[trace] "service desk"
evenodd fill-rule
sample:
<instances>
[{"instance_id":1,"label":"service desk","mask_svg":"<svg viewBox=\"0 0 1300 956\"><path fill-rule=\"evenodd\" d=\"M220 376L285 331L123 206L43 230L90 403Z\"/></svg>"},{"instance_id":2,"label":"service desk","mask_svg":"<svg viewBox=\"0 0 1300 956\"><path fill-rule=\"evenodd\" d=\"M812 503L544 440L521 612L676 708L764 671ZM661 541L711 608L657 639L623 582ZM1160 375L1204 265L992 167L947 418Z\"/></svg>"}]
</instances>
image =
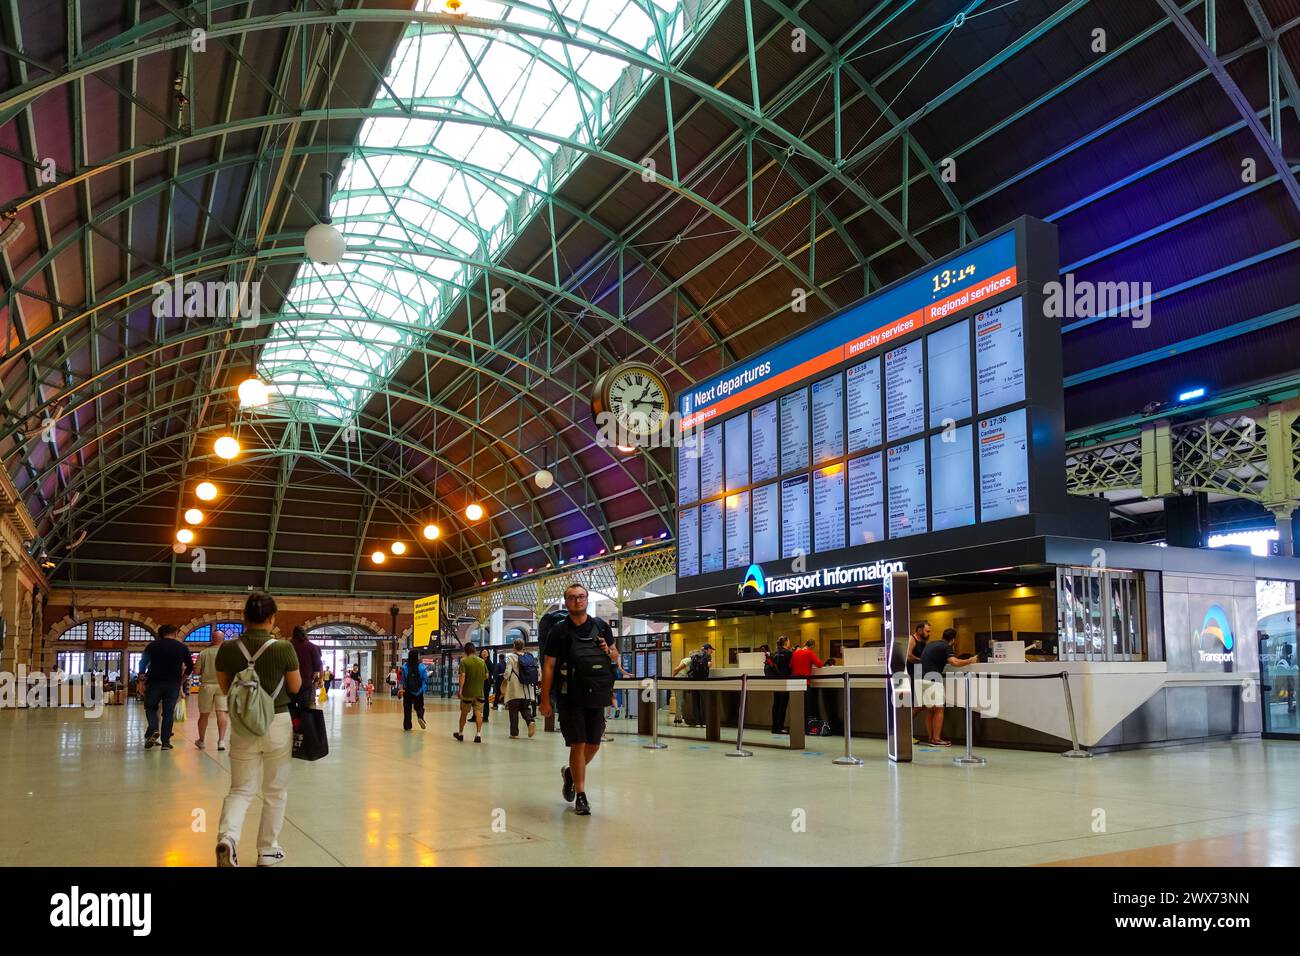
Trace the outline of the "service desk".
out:
<instances>
[{"instance_id":1,"label":"service desk","mask_svg":"<svg viewBox=\"0 0 1300 956\"><path fill-rule=\"evenodd\" d=\"M721 741L723 726L736 727L742 687L741 675L749 677L746 705L745 727L759 735L746 741L752 743L781 740L771 734L771 717L774 694L780 692L789 693L787 713L789 749L802 750L805 744L805 680L765 678L761 669L714 669L707 681L678 678L658 678L660 692L671 690L674 694L697 693L702 704L706 741ZM652 703L640 702L638 712L638 733L649 736L658 717L658 700ZM633 680L615 681L616 688L637 691L642 689L641 682Z\"/></svg>"}]
</instances>

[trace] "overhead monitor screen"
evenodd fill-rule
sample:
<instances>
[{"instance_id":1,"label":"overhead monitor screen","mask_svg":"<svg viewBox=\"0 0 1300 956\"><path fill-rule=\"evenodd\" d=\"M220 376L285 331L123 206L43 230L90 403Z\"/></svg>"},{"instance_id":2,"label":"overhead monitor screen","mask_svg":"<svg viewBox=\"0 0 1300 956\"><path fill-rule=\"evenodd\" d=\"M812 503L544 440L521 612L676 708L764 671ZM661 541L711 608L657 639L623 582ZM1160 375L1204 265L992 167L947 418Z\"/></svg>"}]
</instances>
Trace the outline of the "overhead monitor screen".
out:
<instances>
[{"instance_id":1,"label":"overhead monitor screen","mask_svg":"<svg viewBox=\"0 0 1300 956\"><path fill-rule=\"evenodd\" d=\"M844 457L844 379L841 373L812 384L812 465L816 466Z\"/></svg>"},{"instance_id":2,"label":"overhead monitor screen","mask_svg":"<svg viewBox=\"0 0 1300 956\"><path fill-rule=\"evenodd\" d=\"M750 563L750 492L743 492L738 494L726 496L725 532L726 536L726 564L728 568L747 567Z\"/></svg>"},{"instance_id":3,"label":"overhead monitor screen","mask_svg":"<svg viewBox=\"0 0 1300 956\"><path fill-rule=\"evenodd\" d=\"M972 446L972 426L964 425L930 437L931 507L931 530L935 531L975 524L975 477Z\"/></svg>"},{"instance_id":4,"label":"overhead monitor screen","mask_svg":"<svg viewBox=\"0 0 1300 956\"><path fill-rule=\"evenodd\" d=\"M1025 401L1025 361L1023 331L1023 299L1017 298L975 315L976 376L979 414Z\"/></svg>"},{"instance_id":5,"label":"overhead monitor screen","mask_svg":"<svg viewBox=\"0 0 1300 956\"><path fill-rule=\"evenodd\" d=\"M1029 513L1028 446L1026 428L1026 411L1022 408L1005 414L981 420L979 426L979 462L981 521L987 522Z\"/></svg>"},{"instance_id":6,"label":"overhead monitor screen","mask_svg":"<svg viewBox=\"0 0 1300 956\"><path fill-rule=\"evenodd\" d=\"M928 528L927 511L925 443L922 439L891 447L887 454L887 478L889 487L888 524L889 536L894 539L927 532Z\"/></svg>"},{"instance_id":7,"label":"overhead monitor screen","mask_svg":"<svg viewBox=\"0 0 1300 956\"><path fill-rule=\"evenodd\" d=\"M776 483L756 487L752 493L752 561L758 563L775 560L780 556L779 522L779 504L778 487Z\"/></svg>"},{"instance_id":8,"label":"overhead monitor screen","mask_svg":"<svg viewBox=\"0 0 1300 956\"><path fill-rule=\"evenodd\" d=\"M742 414L728 420L725 424L725 477L727 490L731 491L748 486L750 482L750 432L749 415Z\"/></svg>"},{"instance_id":9,"label":"overhead monitor screen","mask_svg":"<svg viewBox=\"0 0 1300 956\"><path fill-rule=\"evenodd\" d=\"M845 547L846 508L845 503L846 470L844 465L837 464L818 469L813 474L813 502L814 550L821 553Z\"/></svg>"},{"instance_id":10,"label":"overhead monitor screen","mask_svg":"<svg viewBox=\"0 0 1300 956\"><path fill-rule=\"evenodd\" d=\"M971 413L969 320L962 321L930 334L927 338L929 387L930 428L944 427L947 423L969 418Z\"/></svg>"},{"instance_id":11,"label":"overhead monitor screen","mask_svg":"<svg viewBox=\"0 0 1300 956\"><path fill-rule=\"evenodd\" d=\"M886 353L884 357L885 379L885 410L888 440L892 442L921 431L925 425L924 406L924 362L922 341L918 339L906 345Z\"/></svg>"},{"instance_id":12,"label":"overhead monitor screen","mask_svg":"<svg viewBox=\"0 0 1300 956\"><path fill-rule=\"evenodd\" d=\"M708 499L723 494L723 430L721 424L704 430L702 440L702 448L700 462L700 499Z\"/></svg>"},{"instance_id":13,"label":"overhead monitor screen","mask_svg":"<svg viewBox=\"0 0 1300 956\"><path fill-rule=\"evenodd\" d=\"M701 574L724 570L724 503L722 499L705 503L700 506Z\"/></svg>"},{"instance_id":14,"label":"overhead monitor screen","mask_svg":"<svg viewBox=\"0 0 1300 956\"><path fill-rule=\"evenodd\" d=\"M699 500L699 433L694 433L683 439L677 450L678 476L678 502L683 505L693 503Z\"/></svg>"},{"instance_id":15,"label":"overhead monitor screen","mask_svg":"<svg viewBox=\"0 0 1300 956\"><path fill-rule=\"evenodd\" d=\"M876 543L885 539L885 523L884 488L881 452L876 452L848 462L849 534L848 545L858 545Z\"/></svg>"},{"instance_id":16,"label":"overhead monitor screen","mask_svg":"<svg viewBox=\"0 0 1300 956\"><path fill-rule=\"evenodd\" d=\"M851 367L847 371L847 454L851 454L881 445L882 405L880 371L881 360L877 357Z\"/></svg>"},{"instance_id":17,"label":"overhead monitor screen","mask_svg":"<svg viewBox=\"0 0 1300 956\"><path fill-rule=\"evenodd\" d=\"M678 520L677 551L679 576L685 577L699 574L699 508L690 508L681 510Z\"/></svg>"},{"instance_id":18,"label":"overhead monitor screen","mask_svg":"<svg viewBox=\"0 0 1300 956\"><path fill-rule=\"evenodd\" d=\"M810 553L810 512L809 491L810 477L807 473L781 481L782 558L792 558Z\"/></svg>"},{"instance_id":19,"label":"overhead monitor screen","mask_svg":"<svg viewBox=\"0 0 1300 956\"><path fill-rule=\"evenodd\" d=\"M809 454L808 393L807 389L801 389L788 395L783 396L780 401L781 469L783 475L793 471L806 470L809 466Z\"/></svg>"},{"instance_id":20,"label":"overhead monitor screen","mask_svg":"<svg viewBox=\"0 0 1300 956\"><path fill-rule=\"evenodd\" d=\"M778 474L778 421L777 402L774 400L754 409L750 416L751 421L750 440L752 467L751 479L755 484L775 479Z\"/></svg>"}]
</instances>

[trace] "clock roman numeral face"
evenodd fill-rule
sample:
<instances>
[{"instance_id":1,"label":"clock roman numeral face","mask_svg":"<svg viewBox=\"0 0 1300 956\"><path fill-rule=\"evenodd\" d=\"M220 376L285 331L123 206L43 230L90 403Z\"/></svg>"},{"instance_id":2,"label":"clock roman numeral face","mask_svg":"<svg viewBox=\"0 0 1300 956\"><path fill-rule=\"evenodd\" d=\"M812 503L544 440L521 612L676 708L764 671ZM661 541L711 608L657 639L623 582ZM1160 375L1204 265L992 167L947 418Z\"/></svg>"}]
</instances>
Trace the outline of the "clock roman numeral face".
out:
<instances>
[{"instance_id":1,"label":"clock roman numeral face","mask_svg":"<svg viewBox=\"0 0 1300 956\"><path fill-rule=\"evenodd\" d=\"M616 417L622 427L635 436L645 436L663 427L667 413L666 395L660 383L654 378L638 371L630 371L616 379L611 385L609 391L610 410Z\"/></svg>"}]
</instances>

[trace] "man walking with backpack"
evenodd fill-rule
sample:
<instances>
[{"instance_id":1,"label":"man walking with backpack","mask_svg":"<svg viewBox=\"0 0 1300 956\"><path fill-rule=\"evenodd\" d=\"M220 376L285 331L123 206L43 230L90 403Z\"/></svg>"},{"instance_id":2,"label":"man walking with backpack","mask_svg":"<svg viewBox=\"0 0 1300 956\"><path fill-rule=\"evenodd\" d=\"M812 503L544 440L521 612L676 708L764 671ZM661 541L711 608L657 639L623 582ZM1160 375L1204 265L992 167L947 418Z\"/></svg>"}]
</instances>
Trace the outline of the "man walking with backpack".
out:
<instances>
[{"instance_id":1,"label":"man walking with backpack","mask_svg":"<svg viewBox=\"0 0 1300 956\"><path fill-rule=\"evenodd\" d=\"M557 710L562 733L570 752L569 765L562 768L564 800L575 802L575 814L590 815L591 811L585 788L586 769L598 752L605 728L605 708L611 703L614 678L613 665L605 648L614 641L612 631L605 621L587 614L588 594L584 586L576 582L565 589L564 598L570 616L552 627L547 640L543 667L540 712L547 717L552 711L550 693L558 680Z\"/></svg>"},{"instance_id":2,"label":"man walking with backpack","mask_svg":"<svg viewBox=\"0 0 1300 956\"><path fill-rule=\"evenodd\" d=\"M414 708L421 730L426 729L424 691L427 678L427 668L420 662L418 651L413 648L409 651L405 665L400 669L398 679L402 691L404 719L403 728L405 732L412 729L412 712Z\"/></svg>"},{"instance_id":3,"label":"man walking with backpack","mask_svg":"<svg viewBox=\"0 0 1300 956\"><path fill-rule=\"evenodd\" d=\"M529 737L534 736L536 728L533 711L534 697L540 678L540 669L533 654L524 652L525 643L522 638L516 638L513 643L513 652L505 657L502 686L509 716L511 739L517 738L519 732L518 723L521 713L527 724Z\"/></svg>"},{"instance_id":4,"label":"man walking with backpack","mask_svg":"<svg viewBox=\"0 0 1300 956\"><path fill-rule=\"evenodd\" d=\"M293 744L293 729L289 709L290 697L302 689L298 655L291 643L272 637L277 606L270 594L256 593L249 595L244 610L244 632L241 638L224 643L217 655L218 678L222 692L227 694L232 730L230 745L231 786L222 808L216 854L218 867L238 866L236 848L248 808L258 793L258 779L261 774L262 810L257 842L258 866L272 866L282 861L285 855L277 840L284 821Z\"/></svg>"}]
</instances>

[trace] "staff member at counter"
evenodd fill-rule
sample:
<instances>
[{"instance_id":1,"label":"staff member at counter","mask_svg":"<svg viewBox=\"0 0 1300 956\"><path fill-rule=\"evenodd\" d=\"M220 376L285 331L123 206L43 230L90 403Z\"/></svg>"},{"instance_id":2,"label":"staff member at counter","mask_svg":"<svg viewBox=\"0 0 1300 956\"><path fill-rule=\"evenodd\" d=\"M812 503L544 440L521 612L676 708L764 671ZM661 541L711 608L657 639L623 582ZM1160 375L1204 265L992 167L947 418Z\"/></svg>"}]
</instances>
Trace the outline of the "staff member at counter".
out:
<instances>
[{"instance_id":1,"label":"staff member at counter","mask_svg":"<svg viewBox=\"0 0 1300 956\"><path fill-rule=\"evenodd\" d=\"M941 737L945 703L943 673L945 666L964 667L977 662L977 658L961 658L956 656L955 644L957 636L955 629L946 628L940 640L927 642L921 657L921 699L925 706L929 744L937 746L952 746L951 742Z\"/></svg>"},{"instance_id":2,"label":"staff member at counter","mask_svg":"<svg viewBox=\"0 0 1300 956\"><path fill-rule=\"evenodd\" d=\"M804 646L795 650L792 657L790 668L792 678L811 678L813 667L820 668L827 665L817 657L814 649L815 642L809 639ZM820 717L819 700L820 695L815 690L807 695L808 712L807 718Z\"/></svg>"}]
</instances>

